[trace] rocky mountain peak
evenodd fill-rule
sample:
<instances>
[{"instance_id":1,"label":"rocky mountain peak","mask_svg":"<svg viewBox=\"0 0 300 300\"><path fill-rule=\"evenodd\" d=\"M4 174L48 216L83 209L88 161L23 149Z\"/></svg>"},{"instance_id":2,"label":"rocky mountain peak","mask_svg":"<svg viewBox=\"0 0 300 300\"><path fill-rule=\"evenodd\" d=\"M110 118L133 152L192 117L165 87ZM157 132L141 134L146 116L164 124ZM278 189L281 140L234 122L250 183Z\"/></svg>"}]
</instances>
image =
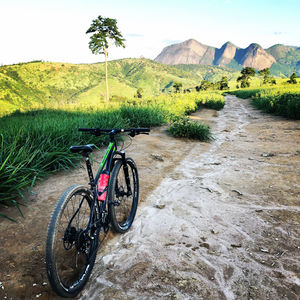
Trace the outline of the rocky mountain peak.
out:
<instances>
[{"instance_id":1,"label":"rocky mountain peak","mask_svg":"<svg viewBox=\"0 0 300 300\"><path fill-rule=\"evenodd\" d=\"M269 68L276 60L272 55L268 53L257 43L251 43L246 49L239 48L229 41L224 44L220 49L202 44L194 39L190 39L181 43L171 45L163 49L163 51L154 59L158 62L171 65L180 64L197 64L214 65L225 66L233 62L238 65L253 67L257 69Z\"/></svg>"}]
</instances>

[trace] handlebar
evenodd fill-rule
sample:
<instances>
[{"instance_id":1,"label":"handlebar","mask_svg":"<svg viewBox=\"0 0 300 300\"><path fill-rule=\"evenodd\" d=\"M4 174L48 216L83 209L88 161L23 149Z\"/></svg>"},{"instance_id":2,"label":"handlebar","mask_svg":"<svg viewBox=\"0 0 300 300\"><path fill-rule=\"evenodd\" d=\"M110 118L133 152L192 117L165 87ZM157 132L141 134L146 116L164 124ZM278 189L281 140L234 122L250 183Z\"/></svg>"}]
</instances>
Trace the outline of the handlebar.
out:
<instances>
[{"instance_id":1,"label":"handlebar","mask_svg":"<svg viewBox=\"0 0 300 300\"><path fill-rule=\"evenodd\" d=\"M142 134L149 134L150 130L150 128L139 128L121 129L116 128L112 129L108 129L92 128L79 128L78 131L82 132L86 132L94 135L99 136L103 134L108 134L111 136L113 136L119 133L128 132L131 137L134 137L135 135Z\"/></svg>"}]
</instances>

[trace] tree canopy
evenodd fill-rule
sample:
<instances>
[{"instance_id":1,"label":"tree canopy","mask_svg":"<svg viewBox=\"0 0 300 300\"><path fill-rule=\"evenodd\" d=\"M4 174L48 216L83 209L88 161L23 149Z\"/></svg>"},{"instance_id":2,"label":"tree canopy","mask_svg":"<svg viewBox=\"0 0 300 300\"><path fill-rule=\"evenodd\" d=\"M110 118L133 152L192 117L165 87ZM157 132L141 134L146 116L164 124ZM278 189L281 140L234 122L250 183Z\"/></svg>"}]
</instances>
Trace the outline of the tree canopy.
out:
<instances>
[{"instance_id":1,"label":"tree canopy","mask_svg":"<svg viewBox=\"0 0 300 300\"><path fill-rule=\"evenodd\" d=\"M86 34L93 33L90 38L89 47L93 54L105 54L105 52L109 47L109 41L113 41L116 47L125 47L124 42L125 40L122 35L118 29L116 19L105 18L99 15L98 18L93 20L91 26L86 32Z\"/></svg>"},{"instance_id":2,"label":"tree canopy","mask_svg":"<svg viewBox=\"0 0 300 300\"><path fill-rule=\"evenodd\" d=\"M246 67L242 69L241 72L242 75L237 78L237 82L241 82L241 86L242 88L249 87L250 85L249 79L252 77L254 77L256 73L255 69L251 67Z\"/></svg>"}]
</instances>

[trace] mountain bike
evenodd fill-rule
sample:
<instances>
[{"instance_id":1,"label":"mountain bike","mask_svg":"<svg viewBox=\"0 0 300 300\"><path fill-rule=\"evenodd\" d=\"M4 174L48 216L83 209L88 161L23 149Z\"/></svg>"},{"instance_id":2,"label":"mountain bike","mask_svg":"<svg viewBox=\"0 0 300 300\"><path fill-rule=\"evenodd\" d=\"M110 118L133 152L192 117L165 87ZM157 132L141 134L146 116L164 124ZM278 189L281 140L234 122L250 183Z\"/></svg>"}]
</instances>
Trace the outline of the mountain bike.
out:
<instances>
[{"instance_id":1,"label":"mountain bike","mask_svg":"<svg viewBox=\"0 0 300 300\"><path fill-rule=\"evenodd\" d=\"M127 133L132 138L139 134L149 134L150 128L111 129L79 128L79 131L98 136L105 134L109 135L110 141L99 167L96 176L94 177L89 156L93 151L96 145L90 144L70 147L71 153L79 153L85 158L89 181L89 188L82 185L74 185L66 189L58 201L52 214L48 228L46 246L46 268L49 281L54 291L60 296L68 298L75 297L83 288L90 276L93 268L98 250L110 228L119 233L125 233L132 225L137 209L139 193L139 183L137 167L133 159L126 156L124 151L118 151L115 136L120 133Z\"/></svg>"}]
</instances>

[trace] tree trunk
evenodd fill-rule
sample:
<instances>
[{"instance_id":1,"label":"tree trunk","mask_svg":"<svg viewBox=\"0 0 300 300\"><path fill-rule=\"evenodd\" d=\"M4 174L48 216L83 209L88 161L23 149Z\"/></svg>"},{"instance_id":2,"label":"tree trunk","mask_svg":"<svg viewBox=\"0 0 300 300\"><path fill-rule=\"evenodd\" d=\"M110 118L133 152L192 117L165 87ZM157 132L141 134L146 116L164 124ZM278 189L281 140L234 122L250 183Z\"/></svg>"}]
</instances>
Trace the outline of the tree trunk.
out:
<instances>
[{"instance_id":1,"label":"tree trunk","mask_svg":"<svg viewBox=\"0 0 300 300\"><path fill-rule=\"evenodd\" d=\"M106 93L105 98L106 102L109 102L109 96L108 81L108 72L107 61L108 53L105 49L104 51L105 57L105 72L106 88Z\"/></svg>"}]
</instances>

